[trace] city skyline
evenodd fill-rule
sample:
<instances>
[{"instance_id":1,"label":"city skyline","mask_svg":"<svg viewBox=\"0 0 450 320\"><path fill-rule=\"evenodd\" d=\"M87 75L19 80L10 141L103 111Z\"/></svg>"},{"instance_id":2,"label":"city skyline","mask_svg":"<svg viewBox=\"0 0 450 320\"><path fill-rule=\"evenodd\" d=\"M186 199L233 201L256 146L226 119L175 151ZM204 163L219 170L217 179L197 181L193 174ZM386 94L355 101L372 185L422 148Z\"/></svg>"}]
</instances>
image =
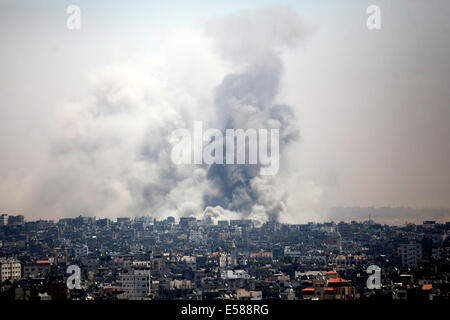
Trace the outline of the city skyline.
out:
<instances>
[{"instance_id":1,"label":"city skyline","mask_svg":"<svg viewBox=\"0 0 450 320\"><path fill-rule=\"evenodd\" d=\"M131 300L149 301L173 300L186 307L186 301L210 302L239 301L246 305L251 300L266 304L275 313L270 302L290 300L301 306L303 301L316 300L353 301L358 304L370 301L433 301L445 303L449 297L449 283L450 221L442 224L427 220L418 225L388 226L369 220L363 222L315 223L292 225L269 221L262 224L249 220L214 221L210 218L201 221L191 217L181 217L178 222L173 217L158 221L148 217L132 219L123 217L113 221L89 217L65 218L58 221L25 221L23 216L0 216L0 261L1 267L0 300L51 300L55 301L78 300L102 301Z\"/></svg>"},{"instance_id":2,"label":"city skyline","mask_svg":"<svg viewBox=\"0 0 450 320\"><path fill-rule=\"evenodd\" d=\"M323 223L358 222L372 221L383 225L400 226L416 224L421 224L426 221L433 221L437 223L445 223L449 222L450 209L442 208L418 208L396 207L333 207L328 209L328 215L322 220L312 220L294 224ZM104 217L93 215L86 215L86 213L82 213L69 217L67 216L54 219L47 219L43 217L37 217L34 219L24 219L29 222L38 221L53 221L57 222L67 219L86 218L98 220L102 220L107 219L111 221L117 221L121 219L130 219L133 221L139 221L143 219L149 220L161 221L172 219L177 222L185 218L195 218L199 221L212 219L213 223L217 225L219 221L234 221L249 220L243 217L226 217L200 214L178 217L168 216L157 219L156 216L148 215L139 215L135 216L119 215L116 217ZM4 217L14 217L18 216L25 217L22 213L8 213L0 211L0 214ZM251 220L257 225L263 224L265 221ZM284 224L293 224L289 223L284 222Z\"/></svg>"}]
</instances>

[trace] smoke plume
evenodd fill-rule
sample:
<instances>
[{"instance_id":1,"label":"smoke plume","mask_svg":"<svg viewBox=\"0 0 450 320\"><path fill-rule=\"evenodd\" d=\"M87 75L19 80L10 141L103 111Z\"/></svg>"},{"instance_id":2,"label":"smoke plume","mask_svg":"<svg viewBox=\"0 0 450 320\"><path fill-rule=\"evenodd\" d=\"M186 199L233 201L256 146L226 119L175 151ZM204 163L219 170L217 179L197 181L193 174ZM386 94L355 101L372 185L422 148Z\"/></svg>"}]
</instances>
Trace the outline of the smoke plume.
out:
<instances>
[{"instance_id":1,"label":"smoke plume","mask_svg":"<svg viewBox=\"0 0 450 320\"><path fill-rule=\"evenodd\" d=\"M244 12L211 24L209 30L216 42L220 55L236 65L239 71L225 76L222 82L216 89L215 100L216 121L223 130L229 128L280 129L280 150L281 156L286 145L299 138L298 126L293 109L289 106L275 104L274 100L278 92L282 73L282 62L280 58L280 50L297 46L304 38L306 29L296 14L285 7L272 7L250 12ZM259 165L213 165L209 168L207 178L218 188L218 192L204 197L205 203L210 206L218 205L229 210L239 212L242 216L262 220L279 220L280 215L286 211L286 203L287 191L281 182L275 177L260 176Z\"/></svg>"},{"instance_id":2,"label":"smoke plume","mask_svg":"<svg viewBox=\"0 0 450 320\"><path fill-rule=\"evenodd\" d=\"M92 215L99 217L135 216L150 215L160 219L169 216L211 216L214 220L246 217L262 222L269 220L293 221L298 209L288 210L288 188L299 185L296 176L283 156L290 146L294 146L299 137L299 127L293 109L288 105L275 103L283 72L282 53L303 43L307 30L296 13L288 7L269 7L257 10L241 12L207 24L204 30L178 29L169 34L159 56L133 57L127 62L98 69L89 76L89 91L85 97L62 105L52 117L47 159L28 185L29 210L59 217L63 216ZM280 129L280 172L275 176L260 176L259 165L175 165L170 158L172 146L171 133L178 128L191 128L195 120L201 120L205 125L223 130L233 128ZM315 198L321 192L313 191Z\"/></svg>"}]
</instances>

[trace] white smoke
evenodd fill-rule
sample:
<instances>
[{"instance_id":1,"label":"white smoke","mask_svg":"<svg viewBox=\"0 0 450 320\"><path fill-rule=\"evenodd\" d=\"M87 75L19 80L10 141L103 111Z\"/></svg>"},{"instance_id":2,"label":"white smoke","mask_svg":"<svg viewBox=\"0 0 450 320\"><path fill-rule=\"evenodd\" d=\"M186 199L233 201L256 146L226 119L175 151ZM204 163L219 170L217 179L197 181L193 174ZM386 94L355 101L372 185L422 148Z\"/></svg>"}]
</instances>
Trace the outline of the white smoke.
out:
<instances>
[{"instance_id":1,"label":"white smoke","mask_svg":"<svg viewBox=\"0 0 450 320\"><path fill-rule=\"evenodd\" d=\"M90 89L86 96L61 107L53 117L48 162L31 184L29 210L36 210L57 217L85 214L107 217L149 215L159 218L170 216L210 216L215 220L245 217L263 222L270 219L297 223L303 209L316 206L322 193L317 186L293 179L298 176L291 161L283 158L283 152L296 147L299 130L292 107L274 104L282 75L281 52L300 45L308 31L296 13L288 7L270 7L252 11L245 11L208 24L205 30L175 29L166 39L161 54L157 56L135 57L124 63L108 66L92 72L89 79ZM201 165L174 165L170 158L172 143L170 136L175 129L190 128L196 119L217 128L280 128L281 170L277 176L260 176L250 167L231 167L224 170ZM305 197L312 200L300 201Z\"/></svg>"},{"instance_id":2,"label":"white smoke","mask_svg":"<svg viewBox=\"0 0 450 320\"><path fill-rule=\"evenodd\" d=\"M90 78L91 92L83 100L68 105L58 113L54 123L60 124L55 133L56 138L52 144L52 161L55 166L45 177L44 185L54 186L39 191L40 197L47 199L47 205L55 204L60 214L74 215L87 212L98 216L149 215L157 217L192 215L203 211L203 197L211 188L206 178L206 169L195 166L176 166L170 159L171 145L169 139L172 132L177 128L190 127L199 114L208 115L212 100L213 84L218 82L222 76L221 63L210 51L208 40L195 30L180 29L173 32L167 41L161 57L137 57L126 63L106 67L93 73ZM174 45L186 55L181 57L173 54Z\"/></svg>"}]
</instances>

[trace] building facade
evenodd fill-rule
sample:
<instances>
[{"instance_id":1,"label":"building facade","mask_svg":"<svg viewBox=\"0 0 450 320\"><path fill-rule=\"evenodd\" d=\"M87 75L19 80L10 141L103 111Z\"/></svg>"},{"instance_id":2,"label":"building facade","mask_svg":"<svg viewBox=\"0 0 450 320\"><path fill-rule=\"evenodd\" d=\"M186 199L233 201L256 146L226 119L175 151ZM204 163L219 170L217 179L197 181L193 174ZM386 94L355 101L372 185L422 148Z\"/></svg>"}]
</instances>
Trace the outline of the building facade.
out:
<instances>
[{"instance_id":1,"label":"building facade","mask_svg":"<svg viewBox=\"0 0 450 320\"><path fill-rule=\"evenodd\" d=\"M421 244L415 243L410 243L406 244L402 244L398 249L398 253L400 256L402 265L404 266L413 267L417 267L418 263L422 258L422 248Z\"/></svg>"},{"instance_id":2,"label":"building facade","mask_svg":"<svg viewBox=\"0 0 450 320\"><path fill-rule=\"evenodd\" d=\"M21 279L21 264L18 260L12 259L2 259L0 262L1 265L0 268L1 281L3 282L7 280L16 280Z\"/></svg>"},{"instance_id":3,"label":"building facade","mask_svg":"<svg viewBox=\"0 0 450 320\"><path fill-rule=\"evenodd\" d=\"M144 299L149 297L150 289L150 268L131 268L129 269L125 269L119 276L119 283L122 290L124 291L123 296L124 299Z\"/></svg>"}]
</instances>

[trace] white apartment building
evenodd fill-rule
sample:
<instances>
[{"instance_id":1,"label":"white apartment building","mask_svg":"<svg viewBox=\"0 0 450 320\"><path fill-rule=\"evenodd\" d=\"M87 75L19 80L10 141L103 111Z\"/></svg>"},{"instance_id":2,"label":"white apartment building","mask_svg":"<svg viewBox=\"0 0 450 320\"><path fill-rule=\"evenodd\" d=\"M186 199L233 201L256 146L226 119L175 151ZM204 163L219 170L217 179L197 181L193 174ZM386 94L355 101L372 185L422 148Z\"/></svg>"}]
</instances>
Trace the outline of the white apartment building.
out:
<instances>
[{"instance_id":1,"label":"white apartment building","mask_svg":"<svg viewBox=\"0 0 450 320\"><path fill-rule=\"evenodd\" d=\"M0 262L0 277L2 282L8 280L17 280L21 278L21 264L18 260L12 259L1 259Z\"/></svg>"},{"instance_id":2,"label":"white apartment building","mask_svg":"<svg viewBox=\"0 0 450 320\"><path fill-rule=\"evenodd\" d=\"M222 273L222 278L227 279L249 279L251 278L249 274L243 270L227 270L223 272Z\"/></svg>"},{"instance_id":3,"label":"white apartment building","mask_svg":"<svg viewBox=\"0 0 450 320\"><path fill-rule=\"evenodd\" d=\"M421 260L422 256L422 248L421 244L415 243L411 243L407 244L402 244L398 249L398 254L399 254L401 258L401 262L403 266L416 267L417 267L419 261Z\"/></svg>"},{"instance_id":4,"label":"white apartment building","mask_svg":"<svg viewBox=\"0 0 450 320\"><path fill-rule=\"evenodd\" d=\"M150 291L150 268L131 268L123 271L119 276L119 283L122 290L124 291L123 296L124 299L136 300L148 298Z\"/></svg>"},{"instance_id":5,"label":"white apartment building","mask_svg":"<svg viewBox=\"0 0 450 320\"><path fill-rule=\"evenodd\" d=\"M201 229L197 230L191 230L189 236L189 241L192 243L196 243L200 244L201 243L205 243L203 235L203 230Z\"/></svg>"}]
</instances>

